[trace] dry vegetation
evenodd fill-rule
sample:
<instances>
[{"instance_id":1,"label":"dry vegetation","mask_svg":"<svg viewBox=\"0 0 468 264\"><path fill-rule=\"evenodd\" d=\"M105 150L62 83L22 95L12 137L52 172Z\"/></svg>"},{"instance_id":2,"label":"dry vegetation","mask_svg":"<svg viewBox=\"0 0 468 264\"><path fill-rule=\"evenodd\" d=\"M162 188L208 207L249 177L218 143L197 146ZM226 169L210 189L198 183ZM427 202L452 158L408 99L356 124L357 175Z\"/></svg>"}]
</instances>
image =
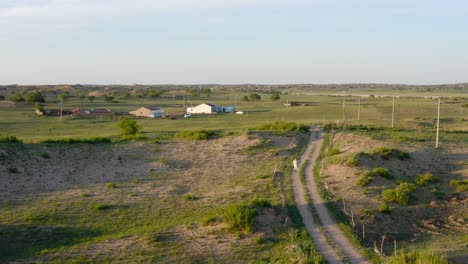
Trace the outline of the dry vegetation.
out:
<instances>
[{"instance_id":1,"label":"dry vegetation","mask_svg":"<svg viewBox=\"0 0 468 264\"><path fill-rule=\"evenodd\" d=\"M86 262L155 262L159 263L190 262L214 262L233 263L259 261L306 261L315 255L313 244L301 226L291 198L289 178L291 155L295 155L300 149L307 137L299 133L283 133L279 135L263 132L241 134L200 141L168 139L154 145L150 140L126 143L102 144L35 144L1 143L0 148L1 195L0 232L0 261L37 262L45 261ZM254 212L253 224L248 228L238 228L230 226L223 212L233 205L240 205ZM18 172L8 172L9 167L16 167Z\"/></svg>"},{"instance_id":2,"label":"dry vegetation","mask_svg":"<svg viewBox=\"0 0 468 264\"><path fill-rule=\"evenodd\" d=\"M398 249L410 249L433 248L447 255L452 263L467 263L466 248L468 243L465 235L468 231L467 219L468 211L467 207L468 196L462 185L468 180L468 146L464 142L446 144L440 149L435 149L426 143L399 143L389 140L376 140L364 135L347 132L340 132L325 140L331 145L328 157L324 157L324 166L321 170L320 174L325 186L333 195L333 199L342 211L344 210L343 199L345 203L348 221L352 227L354 219L354 231L367 247L373 248L376 243L378 250L384 236L384 254L392 256L395 240Z\"/></svg>"}]
</instances>

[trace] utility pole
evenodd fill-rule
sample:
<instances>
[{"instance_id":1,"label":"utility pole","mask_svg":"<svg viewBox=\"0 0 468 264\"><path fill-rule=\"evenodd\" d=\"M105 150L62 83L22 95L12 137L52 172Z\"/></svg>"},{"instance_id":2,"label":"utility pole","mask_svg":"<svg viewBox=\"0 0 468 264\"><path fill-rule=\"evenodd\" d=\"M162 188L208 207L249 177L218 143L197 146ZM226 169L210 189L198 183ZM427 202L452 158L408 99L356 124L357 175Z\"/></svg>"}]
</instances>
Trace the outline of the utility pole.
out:
<instances>
[{"instance_id":1,"label":"utility pole","mask_svg":"<svg viewBox=\"0 0 468 264\"><path fill-rule=\"evenodd\" d=\"M345 120L345 97L343 97L342 112L342 119L344 123Z\"/></svg>"},{"instance_id":2,"label":"utility pole","mask_svg":"<svg viewBox=\"0 0 468 264\"><path fill-rule=\"evenodd\" d=\"M358 97L358 121L360 121L360 97Z\"/></svg>"},{"instance_id":3,"label":"utility pole","mask_svg":"<svg viewBox=\"0 0 468 264\"><path fill-rule=\"evenodd\" d=\"M438 103L438 107L437 120L436 137L436 146L434 147L438 148L439 140L439 132L440 116L440 104L441 100L439 96Z\"/></svg>"},{"instance_id":4,"label":"utility pole","mask_svg":"<svg viewBox=\"0 0 468 264\"><path fill-rule=\"evenodd\" d=\"M62 113L63 101L61 100L59 104L60 108L60 120L62 120Z\"/></svg>"},{"instance_id":5,"label":"utility pole","mask_svg":"<svg viewBox=\"0 0 468 264\"><path fill-rule=\"evenodd\" d=\"M235 95L235 103L234 105L236 108L237 104L237 95Z\"/></svg>"},{"instance_id":6,"label":"utility pole","mask_svg":"<svg viewBox=\"0 0 468 264\"><path fill-rule=\"evenodd\" d=\"M393 96L392 111L392 122L391 127L394 128L394 120L395 104L395 97Z\"/></svg>"}]
</instances>

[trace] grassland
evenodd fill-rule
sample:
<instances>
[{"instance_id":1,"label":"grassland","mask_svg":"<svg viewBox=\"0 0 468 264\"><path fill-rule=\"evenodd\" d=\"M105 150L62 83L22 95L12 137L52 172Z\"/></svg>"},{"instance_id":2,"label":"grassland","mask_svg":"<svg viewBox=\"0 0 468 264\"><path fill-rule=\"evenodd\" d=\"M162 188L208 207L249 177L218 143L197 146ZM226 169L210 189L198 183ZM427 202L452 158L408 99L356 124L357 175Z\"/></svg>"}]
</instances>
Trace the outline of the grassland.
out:
<instances>
[{"instance_id":1,"label":"grassland","mask_svg":"<svg viewBox=\"0 0 468 264\"><path fill-rule=\"evenodd\" d=\"M239 100L252 91L221 89L184 101L180 91L155 99L131 97L127 99L116 97L117 102L108 102L99 96L92 102L78 98L80 90L71 90L72 97L64 102L65 108L104 108L119 112L131 111L143 105L156 105L171 113L183 114L183 106L209 102L219 105L234 105L246 114L195 115L191 118L167 119L136 119L148 140L121 141L117 124L119 117L99 118L37 117L31 104L0 101L0 136L15 136L25 143L0 143L0 262L152 262L217 263L262 262L322 262L301 223L292 199L290 179L291 162L302 149L306 136L299 132L251 131L269 122L282 121L325 125L334 122L334 131L339 131L332 140L331 152L325 155L322 176L330 193L330 204L339 210L344 224L352 226L341 206L343 197L355 214L353 230L364 246L370 248L385 235L384 254L391 255L393 248L391 241L396 240L398 249L435 247L449 256L454 263L463 263L466 257L466 236L460 236L466 226L466 193L462 184L467 180L468 98L464 92L449 92L450 96L441 100L440 149L434 150L437 100L413 96L443 95L435 89L425 92L350 90L349 94L396 94L395 128L391 128L392 99L387 97L364 97L360 99L360 120L357 120L358 102L356 97L323 96L337 91L314 91L291 88L279 101L269 101L270 92L258 91L264 100L257 102L247 102ZM256 211L252 229L232 229L223 218L225 208L241 205ZM410 195L407 207L387 200L388 212L380 211L383 189L397 189L401 182L414 183L417 189ZM400 150L409 154L410 159L400 159L391 152L386 160L376 150L383 147ZM427 172L439 177L440 181L423 186L415 184L416 177ZM47 90L46 109L58 109L58 94ZM67 138L88 139L100 136L111 141L67 144ZM206 131L208 140L189 141L193 131ZM306 102L307 106L284 107L286 101ZM367 171L371 173L362 187L356 183ZM392 177L381 177L376 168L388 170ZM360 237L363 224L366 229L365 238ZM450 184L452 180L458 181L458 185Z\"/></svg>"}]
</instances>

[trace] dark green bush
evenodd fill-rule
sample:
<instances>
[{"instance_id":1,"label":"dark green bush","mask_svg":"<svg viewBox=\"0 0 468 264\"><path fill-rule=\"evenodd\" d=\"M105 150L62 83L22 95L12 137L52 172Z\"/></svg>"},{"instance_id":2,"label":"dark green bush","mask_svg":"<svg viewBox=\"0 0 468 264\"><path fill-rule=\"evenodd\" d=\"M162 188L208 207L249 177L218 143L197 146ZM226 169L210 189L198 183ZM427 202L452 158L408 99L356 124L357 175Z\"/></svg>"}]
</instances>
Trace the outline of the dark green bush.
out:
<instances>
[{"instance_id":1,"label":"dark green bush","mask_svg":"<svg viewBox=\"0 0 468 264\"><path fill-rule=\"evenodd\" d=\"M223 215L223 219L228 225L230 230L236 230L234 231L244 230L250 233L256 214L256 210L245 206L240 204L232 204L227 206L224 210Z\"/></svg>"},{"instance_id":2,"label":"dark green bush","mask_svg":"<svg viewBox=\"0 0 468 264\"><path fill-rule=\"evenodd\" d=\"M0 143L22 143L22 140L20 140L14 136L0 136Z\"/></svg>"},{"instance_id":3,"label":"dark green bush","mask_svg":"<svg viewBox=\"0 0 468 264\"><path fill-rule=\"evenodd\" d=\"M255 206L266 207L270 207L271 205L271 201L265 198L261 198L255 197L253 199L249 201L249 205Z\"/></svg>"},{"instance_id":4,"label":"dark green bush","mask_svg":"<svg viewBox=\"0 0 468 264\"><path fill-rule=\"evenodd\" d=\"M441 180L437 177L432 175L432 174L428 172L423 174L418 174L415 180L416 184L423 186L427 185L431 183L439 182Z\"/></svg>"}]
</instances>

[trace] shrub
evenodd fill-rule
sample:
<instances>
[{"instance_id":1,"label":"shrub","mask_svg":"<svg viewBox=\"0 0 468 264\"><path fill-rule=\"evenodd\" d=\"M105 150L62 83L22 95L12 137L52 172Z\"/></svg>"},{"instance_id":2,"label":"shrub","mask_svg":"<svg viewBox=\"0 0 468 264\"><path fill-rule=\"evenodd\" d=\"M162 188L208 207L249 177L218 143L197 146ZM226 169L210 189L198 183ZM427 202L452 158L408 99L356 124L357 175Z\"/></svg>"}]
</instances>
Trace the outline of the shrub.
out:
<instances>
[{"instance_id":1,"label":"shrub","mask_svg":"<svg viewBox=\"0 0 468 264\"><path fill-rule=\"evenodd\" d=\"M254 243L259 244L263 244L264 243L264 239L261 237L257 237L253 238Z\"/></svg>"},{"instance_id":2,"label":"shrub","mask_svg":"<svg viewBox=\"0 0 468 264\"><path fill-rule=\"evenodd\" d=\"M376 175L389 179L393 179L393 175L390 172L390 171L385 168L377 167L379 168L374 168L372 172L373 172L375 176Z\"/></svg>"},{"instance_id":3,"label":"shrub","mask_svg":"<svg viewBox=\"0 0 468 264\"><path fill-rule=\"evenodd\" d=\"M398 254L388 257L384 263L389 264L417 264L421 263L440 264L449 264L449 263L446 257L440 253L434 251L424 250L422 251L412 251L407 253L403 252L399 252Z\"/></svg>"},{"instance_id":4,"label":"shrub","mask_svg":"<svg viewBox=\"0 0 468 264\"><path fill-rule=\"evenodd\" d=\"M204 226L205 226L216 223L218 220L218 218L214 216L208 216L210 217L206 217L201 220L201 224Z\"/></svg>"},{"instance_id":5,"label":"shrub","mask_svg":"<svg viewBox=\"0 0 468 264\"><path fill-rule=\"evenodd\" d=\"M180 138L192 140L207 140L209 137L214 135L214 133L213 131L201 130L194 130L192 131L182 131L178 132L173 136L176 138Z\"/></svg>"},{"instance_id":6,"label":"shrub","mask_svg":"<svg viewBox=\"0 0 468 264\"><path fill-rule=\"evenodd\" d=\"M198 199L194 194L190 193L187 193L185 194L181 197L185 200L189 201Z\"/></svg>"},{"instance_id":7,"label":"shrub","mask_svg":"<svg viewBox=\"0 0 468 264\"><path fill-rule=\"evenodd\" d=\"M349 166L351 166L355 167L359 165L359 155L355 154L355 155L350 156L346 162L345 164Z\"/></svg>"},{"instance_id":8,"label":"shrub","mask_svg":"<svg viewBox=\"0 0 468 264\"><path fill-rule=\"evenodd\" d=\"M121 130L121 134L125 136L134 135L138 134L140 132L141 128L137 123L136 121L128 117L125 117L118 122L118 126Z\"/></svg>"},{"instance_id":9,"label":"shrub","mask_svg":"<svg viewBox=\"0 0 468 264\"><path fill-rule=\"evenodd\" d=\"M384 213L390 213L391 211L391 209L386 202L382 202L379 207L379 209L378 207L379 212Z\"/></svg>"},{"instance_id":10,"label":"shrub","mask_svg":"<svg viewBox=\"0 0 468 264\"><path fill-rule=\"evenodd\" d=\"M38 102L45 102L45 98L40 91L34 91L26 94L24 98L26 102L33 104L33 103Z\"/></svg>"},{"instance_id":11,"label":"shrub","mask_svg":"<svg viewBox=\"0 0 468 264\"><path fill-rule=\"evenodd\" d=\"M280 97L279 93L273 93L270 97L270 98L272 101L276 101L280 99Z\"/></svg>"},{"instance_id":12,"label":"shrub","mask_svg":"<svg viewBox=\"0 0 468 264\"><path fill-rule=\"evenodd\" d=\"M293 122L277 121L273 122L269 122L262 125L256 127L257 130L270 131L296 131L307 132L308 128L305 124Z\"/></svg>"},{"instance_id":13,"label":"shrub","mask_svg":"<svg viewBox=\"0 0 468 264\"><path fill-rule=\"evenodd\" d=\"M271 201L265 198L261 198L255 197L253 199L249 201L249 205L255 206L266 207L270 207L271 205Z\"/></svg>"},{"instance_id":14,"label":"shrub","mask_svg":"<svg viewBox=\"0 0 468 264\"><path fill-rule=\"evenodd\" d=\"M464 192L468 190L468 181L451 180L450 183L450 185L455 186L458 193L459 192Z\"/></svg>"},{"instance_id":15,"label":"shrub","mask_svg":"<svg viewBox=\"0 0 468 264\"><path fill-rule=\"evenodd\" d=\"M118 187L117 186L116 183L112 182L110 182L107 184L107 188L113 189Z\"/></svg>"},{"instance_id":16,"label":"shrub","mask_svg":"<svg viewBox=\"0 0 468 264\"><path fill-rule=\"evenodd\" d=\"M382 195L385 200L391 202L395 202L405 206L409 204L410 197L409 193L406 192L406 191L396 188L398 189L387 189L382 192Z\"/></svg>"},{"instance_id":17,"label":"shrub","mask_svg":"<svg viewBox=\"0 0 468 264\"><path fill-rule=\"evenodd\" d=\"M93 209L97 211L109 209L112 207L110 205L102 204L95 204L94 206L93 204Z\"/></svg>"},{"instance_id":18,"label":"shrub","mask_svg":"<svg viewBox=\"0 0 468 264\"><path fill-rule=\"evenodd\" d=\"M22 140L17 139L15 136L0 136L0 143L22 143Z\"/></svg>"},{"instance_id":19,"label":"shrub","mask_svg":"<svg viewBox=\"0 0 468 264\"><path fill-rule=\"evenodd\" d=\"M363 187L369 184L374 178L371 176L373 175L372 172L368 171L361 173L361 175L357 182L357 186L358 185Z\"/></svg>"},{"instance_id":20,"label":"shrub","mask_svg":"<svg viewBox=\"0 0 468 264\"><path fill-rule=\"evenodd\" d=\"M91 137L93 138L85 139L63 138L64 139L47 139L39 142L42 143L62 144L75 144L79 143L90 144L94 144L109 143L112 141L108 138L102 137Z\"/></svg>"},{"instance_id":21,"label":"shrub","mask_svg":"<svg viewBox=\"0 0 468 264\"><path fill-rule=\"evenodd\" d=\"M427 185L431 183L439 182L441 180L437 177L432 175L432 174L428 172L423 174L418 174L415 180L416 184L423 186Z\"/></svg>"},{"instance_id":22,"label":"shrub","mask_svg":"<svg viewBox=\"0 0 468 264\"><path fill-rule=\"evenodd\" d=\"M227 206L224 210L223 215L223 219L228 225L230 230L236 230L234 231L243 230L250 233L254 220L256 214L256 210L247 207L243 205L237 204L232 204Z\"/></svg>"},{"instance_id":23,"label":"shrub","mask_svg":"<svg viewBox=\"0 0 468 264\"><path fill-rule=\"evenodd\" d=\"M379 148L375 149L371 152L374 154L380 155L383 159L387 159L392 155L396 156L398 159L403 160L410 158L410 157L409 153L392 148L384 147Z\"/></svg>"},{"instance_id":24,"label":"shrub","mask_svg":"<svg viewBox=\"0 0 468 264\"><path fill-rule=\"evenodd\" d=\"M415 192L417 188L414 184L406 182L402 182L400 183L398 188L405 191L409 193L411 193Z\"/></svg>"},{"instance_id":25,"label":"shrub","mask_svg":"<svg viewBox=\"0 0 468 264\"><path fill-rule=\"evenodd\" d=\"M333 156L339 154L340 152L339 148L333 148L329 150L328 155L329 156Z\"/></svg>"},{"instance_id":26,"label":"shrub","mask_svg":"<svg viewBox=\"0 0 468 264\"><path fill-rule=\"evenodd\" d=\"M10 167L7 168L7 171L11 173L18 173L18 169L15 167L10 166Z\"/></svg>"}]
</instances>

